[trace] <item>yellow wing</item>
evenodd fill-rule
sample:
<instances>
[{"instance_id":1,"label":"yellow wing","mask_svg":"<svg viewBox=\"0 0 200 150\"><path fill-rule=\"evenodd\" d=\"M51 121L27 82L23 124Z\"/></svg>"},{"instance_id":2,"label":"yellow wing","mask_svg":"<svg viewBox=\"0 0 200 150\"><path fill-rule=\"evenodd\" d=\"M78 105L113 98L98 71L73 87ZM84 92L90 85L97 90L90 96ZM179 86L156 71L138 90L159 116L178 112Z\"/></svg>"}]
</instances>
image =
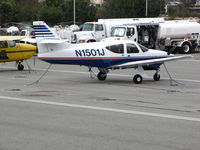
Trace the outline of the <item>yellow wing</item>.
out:
<instances>
[{"instance_id":1,"label":"yellow wing","mask_svg":"<svg viewBox=\"0 0 200 150\"><path fill-rule=\"evenodd\" d=\"M27 36L0 36L0 41L13 40L20 40L24 38L27 38Z\"/></svg>"}]
</instances>

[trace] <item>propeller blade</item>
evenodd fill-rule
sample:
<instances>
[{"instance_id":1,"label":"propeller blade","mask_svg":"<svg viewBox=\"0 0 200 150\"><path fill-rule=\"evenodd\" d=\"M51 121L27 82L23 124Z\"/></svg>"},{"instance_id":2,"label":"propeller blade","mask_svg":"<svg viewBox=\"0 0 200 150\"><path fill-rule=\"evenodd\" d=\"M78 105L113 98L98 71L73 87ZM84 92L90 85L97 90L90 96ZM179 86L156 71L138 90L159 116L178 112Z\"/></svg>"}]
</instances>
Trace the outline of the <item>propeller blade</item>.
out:
<instances>
[{"instance_id":1,"label":"propeller blade","mask_svg":"<svg viewBox=\"0 0 200 150\"><path fill-rule=\"evenodd\" d=\"M174 51L176 48L176 46L173 46L168 52L167 54L169 55L174 52Z\"/></svg>"}]
</instances>

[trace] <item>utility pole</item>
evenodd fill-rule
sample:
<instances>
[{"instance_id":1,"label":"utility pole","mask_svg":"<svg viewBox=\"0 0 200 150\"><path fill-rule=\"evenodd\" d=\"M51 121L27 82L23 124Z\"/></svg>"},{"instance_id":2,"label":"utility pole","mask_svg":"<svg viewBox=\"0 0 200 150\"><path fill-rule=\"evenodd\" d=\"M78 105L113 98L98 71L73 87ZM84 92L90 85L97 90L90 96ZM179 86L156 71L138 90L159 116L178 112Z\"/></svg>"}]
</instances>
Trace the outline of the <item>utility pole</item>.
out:
<instances>
[{"instance_id":1,"label":"utility pole","mask_svg":"<svg viewBox=\"0 0 200 150\"><path fill-rule=\"evenodd\" d=\"M160 17L162 13L162 0L160 0Z\"/></svg>"},{"instance_id":2,"label":"utility pole","mask_svg":"<svg viewBox=\"0 0 200 150\"><path fill-rule=\"evenodd\" d=\"M146 0L146 18L148 15L148 0Z\"/></svg>"},{"instance_id":3,"label":"utility pole","mask_svg":"<svg viewBox=\"0 0 200 150\"><path fill-rule=\"evenodd\" d=\"M75 0L74 1L74 26L75 24Z\"/></svg>"}]
</instances>

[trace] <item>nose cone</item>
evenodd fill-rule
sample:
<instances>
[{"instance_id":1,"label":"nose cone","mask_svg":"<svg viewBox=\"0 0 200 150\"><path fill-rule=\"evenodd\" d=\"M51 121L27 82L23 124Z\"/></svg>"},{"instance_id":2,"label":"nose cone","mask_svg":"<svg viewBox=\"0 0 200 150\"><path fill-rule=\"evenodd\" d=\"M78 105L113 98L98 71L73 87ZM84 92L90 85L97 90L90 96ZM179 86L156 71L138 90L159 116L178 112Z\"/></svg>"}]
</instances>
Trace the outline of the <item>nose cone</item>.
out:
<instances>
[{"instance_id":1,"label":"nose cone","mask_svg":"<svg viewBox=\"0 0 200 150\"><path fill-rule=\"evenodd\" d=\"M31 57L36 53L37 47L33 45L29 44L20 44L20 49L23 54L25 60L26 59L27 59Z\"/></svg>"},{"instance_id":2,"label":"nose cone","mask_svg":"<svg viewBox=\"0 0 200 150\"><path fill-rule=\"evenodd\" d=\"M24 44L20 46L22 48L20 49L26 50L35 51L36 52L37 47L33 45L29 44Z\"/></svg>"},{"instance_id":3,"label":"nose cone","mask_svg":"<svg viewBox=\"0 0 200 150\"><path fill-rule=\"evenodd\" d=\"M32 55L34 55L37 49L37 47L31 44L21 44L20 42L20 49L25 52L29 52L34 54Z\"/></svg>"}]
</instances>

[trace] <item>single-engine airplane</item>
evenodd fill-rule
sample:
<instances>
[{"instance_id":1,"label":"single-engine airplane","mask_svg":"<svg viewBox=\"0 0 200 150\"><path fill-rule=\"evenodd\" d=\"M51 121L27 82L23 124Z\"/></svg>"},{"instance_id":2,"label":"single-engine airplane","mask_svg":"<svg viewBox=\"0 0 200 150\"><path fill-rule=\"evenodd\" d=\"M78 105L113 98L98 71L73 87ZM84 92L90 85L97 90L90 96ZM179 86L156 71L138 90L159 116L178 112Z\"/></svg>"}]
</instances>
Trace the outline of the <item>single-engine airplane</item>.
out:
<instances>
[{"instance_id":1,"label":"single-engine airplane","mask_svg":"<svg viewBox=\"0 0 200 150\"><path fill-rule=\"evenodd\" d=\"M2 63L14 61L18 64L18 70L23 70L24 68L24 66L22 64L23 60L29 59L30 58L35 54L37 47L30 44L28 44L16 43L15 40L19 40L26 37L22 36L0 36L0 63Z\"/></svg>"},{"instance_id":2,"label":"single-engine airplane","mask_svg":"<svg viewBox=\"0 0 200 150\"><path fill-rule=\"evenodd\" d=\"M160 80L160 76L159 71L160 71L160 67L165 61L169 61L192 57L190 56L175 56L163 51L147 49L147 48L135 42L122 40L115 40L111 42L96 42L92 43L72 44L65 41L59 39L53 32L45 22L41 21L33 21L35 35L36 37L39 54L38 53L38 58L49 63L56 64L64 64L79 65L88 66L90 71L92 67L96 67L100 70L97 76L99 80L105 80L110 69L117 69L136 68L139 72L139 74L134 75L133 80L136 84L142 83L143 80L144 70L155 70L155 75L154 73L153 79L156 81Z\"/></svg>"}]
</instances>

